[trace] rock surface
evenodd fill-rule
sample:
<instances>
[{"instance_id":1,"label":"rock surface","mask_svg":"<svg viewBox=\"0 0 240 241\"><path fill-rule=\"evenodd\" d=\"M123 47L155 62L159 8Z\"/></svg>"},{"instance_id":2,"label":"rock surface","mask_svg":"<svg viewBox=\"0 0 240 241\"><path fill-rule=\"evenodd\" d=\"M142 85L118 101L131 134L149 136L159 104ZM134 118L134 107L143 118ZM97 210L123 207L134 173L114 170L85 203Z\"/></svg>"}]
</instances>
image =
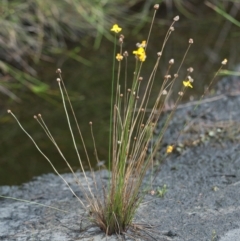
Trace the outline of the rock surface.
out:
<instances>
[{"instance_id":1,"label":"rock surface","mask_svg":"<svg viewBox=\"0 0 240 241\"><path fill-rule=\"evenodd\" d=\"M0 240L9 241L76 241L80 240L87 241L110 240L146 240L150 239L164 241L240 241L240 231L240 133L240 79L223 80L218 86L217 97L213 96L203 100L195 111L191 112L194 106L188 104L177 110L164 139L165 145L176 142L179 131L184 131L177 141L183 143L179 147L180 154L176 152L163 161L152 184L154 190L166 184L167 192L162 199L156 195L147 194L136 215L135 222L145 226L145 231L138 233L137 231L128 235L107 237L96 227L87 222L87 214L78 201L69 190L65 183L57 176L53 174L44 175L36 178L31 182L18 186L11 187L7 186L0 187L0 195L8 196L31 201L64 210L65 212L35 204L9 199L0 198ZM62 175L79 197L83 197L71 174ZM95 173L97 177L102 176L103 180L107 181L108 173L104 171ZM83 175L78 172L79 179L83 181ZM152 224L152 228L146 227ZM150 178L146 178L146 183Z\"/></svg>"}]
</instances>

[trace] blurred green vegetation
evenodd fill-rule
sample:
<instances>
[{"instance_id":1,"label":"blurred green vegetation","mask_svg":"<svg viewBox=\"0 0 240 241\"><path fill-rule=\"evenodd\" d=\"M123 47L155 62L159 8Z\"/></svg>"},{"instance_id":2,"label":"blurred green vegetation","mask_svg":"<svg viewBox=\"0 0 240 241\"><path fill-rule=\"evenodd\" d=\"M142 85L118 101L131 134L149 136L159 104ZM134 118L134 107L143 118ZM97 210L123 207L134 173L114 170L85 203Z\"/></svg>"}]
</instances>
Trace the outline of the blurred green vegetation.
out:
<instances>
[{"instance_id":1,"label":"blurred green vegetation","mask_svg":"<svg viewBox=\"0 0 240 241\"><path fill-rule=\"evenodd\" d=\"M81 63L89 66L92 63L82 55L82 48L91 48L98 49L103 37L111 40L112 37L108 31L111 25L117 22L122 23L126 26L131 26L131 32L137 34L149 20L149 11L155 3L160 4L159 14L164 16L168 15L172 16L175 9L186 18L192 18L201 17L201 11L203 7L203 1L195 0L188 1L184 0L150 0L146 1L142 0L131 0L127 1L123 0L47 0L2 0L0 4L0 21L1 25L0 50L0 63L1 91L18 101L18 97L11 92L11 89L17 88L21 86L14 83L18 81L37 95L52 94L48 84L40 82L37 66L40 61L54 62L53 56L64 55L66 59L71 58ZM240 24L228 11L233 5L238 4L236 1L206 1L206 5L213 8L220 14L235 24ZM89 44L89 38L94 39L91 43L91 47ZM71 47L74 42L74 48Z\"/></svg>"},{"instance_id":2,"label":"blurred green vegetation","mask_svg":"<svg viewBox=\"0 0 240 241\"><path fill-rule=\"evenodd\" d=\"M36 69L33 66L41 60L52 62L52 54L63 53L68 57L72 58L84 64L89 64L89 60L85 59L81 54L81 47L88 45L89 36L94 38L93 48L99 48L103 36L111 40L111 36L108 30L110 26L118 20L122 19L126 23L138 24L141 25L145 20L152 2L151 0L143 4L143 12L132 14L130 9L137 4L140 0L129 0L131 1L117 0L113 1L107 0L94 0L90 1L86 0L28 0L24 1L20 0L2 0L0 6L0 15L1 31L0 48L1 70L2 74L11 76L11 77L20 81L19 74L14 73L16 68L32 76L38 77ZM74 43L79 43L79 47L74 49L68 49L69 42ZM35 92L46 91L46 86L42 86ZM22 81L26 81L25 85L28 86L29 81L22 77ZM33 84L30 80L32 90L36 90L36 85L33 89Z\"/></svg>"}]
</instances>

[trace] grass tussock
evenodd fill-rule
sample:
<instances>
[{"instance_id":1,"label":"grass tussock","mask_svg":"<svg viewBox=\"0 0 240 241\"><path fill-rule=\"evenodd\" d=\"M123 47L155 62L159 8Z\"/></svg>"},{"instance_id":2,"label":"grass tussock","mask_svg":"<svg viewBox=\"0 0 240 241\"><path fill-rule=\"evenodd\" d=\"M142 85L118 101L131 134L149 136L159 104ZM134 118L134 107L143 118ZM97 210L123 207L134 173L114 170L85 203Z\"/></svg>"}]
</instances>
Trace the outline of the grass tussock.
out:
<instances>
[{"instance_id":1,"label":"grass tussock","mask_svg":"<svg viewBox=\"0 0 240 241\"><path fill-rule=\"evenodd\" d=\"M77 155L80 167L85 179L84 184L78 180L70 165L61 151L41 115L35 117L53 144L57 149L65 162L74 176L80 188L85 195L85 200L80 199L74 192L64 178L60 175L46 155L41 151L36 143L21 125L16 117L10 110L8 111L17 121L20 126L33 142L36 147L52 166L54 170L63 180L72 192L77 198L82 206L89 211L89 219L108 235L115 234L121 234L127 231L133 222L134 216L144 196L140 189L147 171L153 164L153 160L159 149L164 134L177 107L187 90L193 88L193 79L191 76L193 68L188 68L185 72L185 77L180 79L181 85L176 99L172 107L161 130L157 136L153 133L155 129L176 82L179 78L179 74L185 59L190 48L194 41L191 38L186 45L186 50L176 72L172 75L172 66L175 64L174 59L170 59L165 73L162 79L162 84L152 106L149 113L149 102L152 91L155 87L154 82L157 78L159 82L158 69L166 45L174 30L174 25L179 19L178 15L174 18L167 32L159 52L156 53L155 62L150 75L147 79L143 78L141 74L143 70L144 62L147 61L147 48L150 43L151 32L157 10L159 6L157 3L154 7L154 12L148 35L146 39L137 44L137 48L129 53L124 50L124 43L125 39L122 28L115 23L110 31L114 33L115 39L113 57L112 82L112 87L109 140L109 148L108 167L111 171L109 179L108 185L104 185L102 181L97 180L89 159L80 128L69 97L63 81L60 68L56 71L59 76L57 79L69 128ZM91 181L84 170L82 158L79 153L75 139L75 134L72 129L72 116L77 126L79 135L86 153L87 160L92 176ZM135 67L132 79L130 82L127 73L127 69L128 59L133 60L135 55ZM98 155L93 133L93 123L89 122L97 161L99 161ZM169 145L165 151L166 155L173 151L173 145ZM166 191L166 186L164 189L159 191L162 197ZM144 91L142 91L142 82L145 82ZM224 60L221 67L226 64L226 60ZM99 192L99 184L101 187L102 193ZM72 114L70 117L69 113L69 109Z\"/></svg>"}]
</instances>

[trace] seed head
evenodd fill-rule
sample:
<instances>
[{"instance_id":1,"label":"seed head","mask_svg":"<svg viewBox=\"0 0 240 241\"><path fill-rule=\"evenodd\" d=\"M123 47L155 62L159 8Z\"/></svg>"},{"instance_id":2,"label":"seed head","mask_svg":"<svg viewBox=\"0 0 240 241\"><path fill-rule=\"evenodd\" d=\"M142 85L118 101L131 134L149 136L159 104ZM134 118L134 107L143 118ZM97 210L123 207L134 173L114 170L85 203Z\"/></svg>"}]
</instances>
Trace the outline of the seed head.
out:
<instances>
[{"instance_id":1,"label":"seed head","mask_svg":"<svg viewBox=\"0 0 240 241\"><path fill-rule=\"evenodd\" d=\"M169 30L172 31L174 31L175 30L173 26L171 26Z\"/></svg>"},{"instance_id":2,"label":"seed head","mask_svg":"<svg viewBox=\"0 0 240 241\"><path fill-rule=\"evenodd\" d=\"M178 21L179 20L179 16L175 16L173 19L174 21Z\"/></svg>"},{"instance_id":3,"label":"seed head","mask_svg":"<svg viewBox=\"0 0 240 241\"><path fill-rule=\"evenodd\" d=\"M183 92L181 91L177 93L179 94L177 95L183 96Z\"/></svg>"},{"instance_id":4,"label":"seed head","mask_svg":"<svg viewBox=\"0 0 240 241\"><path fill-rule=\"evenodd\" d=\"M56 81L59 82L61 81L60 78L57 78Z\"/></svg>"},{"instance_id":5,"label":"seed head","mask_svg":"<svg viewBox=\"0 0 240 241\"><path fill-rule=\"evenodd\" d=\"M7 113L11 113L11 110L7 110Z\"/></svg>"},{"instance_id":6,"label":"seed head","mask_svg":"<svg viewBox=\"0 0 240 241\"><path fill-rule=\"evenodd\" d=\"M171 75L165 75L165 79L167 79L171 78Z\"/></svg>"},{"instance_id":7,"label":"seed head","mask_svg":"<svg viewBox=\"0 0 240 241\"><path fill-rule=\"evenodd\" d=\"M139 81L142 81L143 79L143 77L139 77Z\"/></svg>"},{"instance_id":8,"label":"seed head","mask_svg":"<svg viewBox=\"0 0 240 241\"><path fill-rule=\"evenodd\" d=\"M41 117L41 114L39 112L38 116Z\"/></svg>"},{"instance_id":9,"label":"seed head","mask_svg":"<svg viewBox=\"0 0 240 241\"><path fill-rule=\"evenodd\" d=\"M37 119L37 116L36 115L32 116L35 118L33 119Z\"/></svg>"},{"instance_id":10,"label":"seed head","mask_svg":"<svg viewBox=\"0 0 240 241\"><path fill-rule=\"evenodd\" d=\"M155 195L155 191L153 190L151 190L150 193L152 196Z\"/></svg>"},{"instance_id":11,"label":"seed head","mask_svg":"<svg viewBox=\"0 0 240 241\"><path fill-rule=\"evenodd\" d=\"M193 44L193 39L191 37L189 40L189 44Z\"/></svg>"},{"instance_id":12,"label":"seed head","mask_svg":"<svg viewBox=\"0 0 240 241\"><path fill-rule=\"evenodd\" d=\"M174 64L174 59L170 59L169 63L170 65Z\"/></svg>"},{"instance_id":13,"label":"seed head","mask_svg":"<svg viewBox=\"0 0 240 241\"><path fill-rule=\"evenodd\" d=\"M126 50L123 54L124 57L128 57L128 52Z\"/></svg>"},{"instance_id":14,"label":"seed head","mask_svg":"<svg viewBox=\"0 0 240 241\"><path fill-rule=\"evenodd\" d=\"M89 125L92 125L92 122L90 120Z\"/></svg>"},{"instance_id":15,"label":"seed head","mask_svg":"<svg viewBox=\"0 0 240 241\"><path fill-rule=\"evenodd\" d=\"M56 71L57 74L61 74L61 69L59 67Z\"/></svg>"},{"instance_id":16,"label":"seed head","mask_svg":"<svg viewBox=\"0 0 240 241\"><path fill-rule=\"evenodd\" d=\"M222 61L222 65L226 65L227 63L227 59L225 59Z\"/></svg>"},{"instance_id":17,"label":"seed head","mask_svg":"<svg viewBox=\"0 0 240 241\"><path fill-rule=\"evenodd\" d=\"M191 67L190 67L186 70L190 73L191 73L195 70Z\"/></svg>"},{"instance_id":18,"label":"seed head","mask_svg":"<svg viewBox=\"0 0 240 241\"><path fill-rule=\"evenodd\" d=\"M122 44L123 42L123 38L120 37L119 39L119 43Z\"/></svg>"},{"instance_id":19,"label":"seed head","mask_svg":"<svg viewBox=\"0 0 240 241\"><path fill-rule=\"evenodd\" d=\"M167 95L167 93L168 93L166 89L164 89L162 93L163 95Z\"/></svg>"},{"instance_id":20,"label":"seed head","mask_svg":"<svg viewBox=\"0 0 240 241\"><path fill-rule=\"evenodd\" d=\"M120 34L120 38L124 39L125 36L122 34Z\"/></svg>"},{"instance_id":21,"label":"seed head","mask_svg":"<svg viewBox=\"0 0 240 241\"><path fill-rule=\"evenodd\" d=\"M194 79L190 76L187 76L187 78L189 81L189 82L193 83Z\"/></svg>"},{"instance_id":22,"label":"seed head","mask_svg":"<svg viewBox=\"0 0 240 241\"><path fill-rule=\"evenodd\" d=\"M162 52L159 52L157 54L159 58L162 54Z\"/></svg>"},{"instance_id":23,"label":"seed head","mask_svg":"<svg viewBox=\"0 0 240 241\"><path fill-rule=\"evenodd\" d=\"M178 74L174 74L174 78L177 78L178 76Z\"/></svg>"},{"instance_id":24,"label":"seed head","mask_svg":"<svg viewBox=\"0 0 240 241\"><path fill-rule=\"evenodd\" d=\"M155 10L158 10L159 8L159 4L155 4L154 7Z\"/></svg>"},{"instance_id":25,"label":"seed head","mask_svg":"<svg viewBox=\"0 0 240 241\"><path fill-rule=\"evenodd\" d=\"M141 46L141 44L140 43L136 43L136 47L140 48Z\"/></svg>"}]
</instances>

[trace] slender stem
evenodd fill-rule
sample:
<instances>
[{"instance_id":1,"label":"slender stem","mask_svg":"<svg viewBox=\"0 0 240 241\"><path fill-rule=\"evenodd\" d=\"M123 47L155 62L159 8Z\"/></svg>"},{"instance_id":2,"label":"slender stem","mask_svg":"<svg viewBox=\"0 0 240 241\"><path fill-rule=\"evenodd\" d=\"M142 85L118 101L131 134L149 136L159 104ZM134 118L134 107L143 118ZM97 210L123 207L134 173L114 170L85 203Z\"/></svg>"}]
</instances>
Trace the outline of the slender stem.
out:
<instances>
[{"instance_id":1,"label":"slender stem","mask_svg":"<svg viewBox=\"0 0 240 241\"><path fill-rule=\"evenodd\" d=\"M112 76L112 80L111 95L111 105L110 116L109 133L109 151L108 166L109 171L110 169L111 156L112 142L112 123L113 107L113 102L114 90L115 74L115 64L116 48L116 35L115 33L114 43L113 60Z\"/></svg>"}]
</instances>

